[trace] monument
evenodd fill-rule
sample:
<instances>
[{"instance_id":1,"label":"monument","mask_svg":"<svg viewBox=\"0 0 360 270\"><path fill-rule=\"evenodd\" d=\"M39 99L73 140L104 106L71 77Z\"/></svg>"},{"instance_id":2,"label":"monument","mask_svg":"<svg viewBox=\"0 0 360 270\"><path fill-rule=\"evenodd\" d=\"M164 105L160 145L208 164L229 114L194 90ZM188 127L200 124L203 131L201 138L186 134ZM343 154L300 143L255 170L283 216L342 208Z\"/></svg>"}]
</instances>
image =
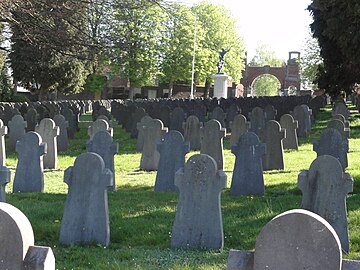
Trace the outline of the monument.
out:
<instances>
[{"instance_id":1,"label":"monument","mask_svg":"<svg viewBox=\"0 0 360 270\"><path fill-rule=\"evenodd\" d=\"M230 51L230 49L226 50L227 49L222 48L221 52L219 52L219 60L217 64L218 71L217 74L213 75L212 77L214 80L214 92L213 97L220 98L227 98L228 87L227 86L229 76L227 75L223 72L223 68L225 64L225 57L226 53Z\"/></svg>"}]
</instances>

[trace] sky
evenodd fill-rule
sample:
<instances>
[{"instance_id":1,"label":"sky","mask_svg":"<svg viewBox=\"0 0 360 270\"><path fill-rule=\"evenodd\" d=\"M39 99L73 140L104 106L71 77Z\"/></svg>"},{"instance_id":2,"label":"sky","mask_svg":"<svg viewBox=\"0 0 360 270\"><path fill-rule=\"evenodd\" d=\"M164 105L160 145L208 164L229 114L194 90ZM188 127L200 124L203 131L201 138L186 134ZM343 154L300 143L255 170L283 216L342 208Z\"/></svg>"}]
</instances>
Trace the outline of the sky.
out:
<instances>
[{"instance_id":1,"label":"sky","mask_svg":"<svg viewBox=\"0 0 360 270\"><path fill-rule=\"evenodd\" d=\"M238 21L237 26L239 33L245 41L248 53L248 61L250 61L255 54L255 49L261 44L267 44L272 48L280 59L287 60L289 51L302 51L306 39L309 35L309 25L312 20L310 14L306 9L312 0L220 0L207 0L207 2L221 4L230 10ZM200 0L180 0L179 2L190 5L201 2Z\"/></svg>"}]
</instances>

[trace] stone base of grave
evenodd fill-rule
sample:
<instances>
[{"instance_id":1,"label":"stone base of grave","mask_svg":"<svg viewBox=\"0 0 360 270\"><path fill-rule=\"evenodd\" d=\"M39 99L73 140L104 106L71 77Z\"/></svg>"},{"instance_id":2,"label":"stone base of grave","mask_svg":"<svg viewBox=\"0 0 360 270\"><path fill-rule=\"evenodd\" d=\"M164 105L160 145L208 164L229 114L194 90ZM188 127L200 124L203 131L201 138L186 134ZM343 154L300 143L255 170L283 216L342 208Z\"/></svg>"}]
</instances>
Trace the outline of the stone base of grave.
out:
<instances>
[{"instance_id":1,"label":"stone base of grave","mask_svg":"<svg viewBox=\"0 0 360 270\"><path fill-rule=\"evenodd\" d=\"M214 80L214 92L213 97L220 98L225 98L226 100L228 93L228 82L229 76L225 74L219 73L212 76L212 77Z\"/></svg>"},{"instance_id":2,"label":"stone base of grave","mask_svg":"<svg viewBox=\"0 0 360 270\"><path fill-rule=\"evenodd\" d=\"M253 270L254 258L254 251L248 251L236 250L230 249L229 254L227 265L227 270ZM352 260L347 260L343 259L342 261L342 265L341 270L353 270L360 269L360 261Z\"/></svg>"}]
</instances>

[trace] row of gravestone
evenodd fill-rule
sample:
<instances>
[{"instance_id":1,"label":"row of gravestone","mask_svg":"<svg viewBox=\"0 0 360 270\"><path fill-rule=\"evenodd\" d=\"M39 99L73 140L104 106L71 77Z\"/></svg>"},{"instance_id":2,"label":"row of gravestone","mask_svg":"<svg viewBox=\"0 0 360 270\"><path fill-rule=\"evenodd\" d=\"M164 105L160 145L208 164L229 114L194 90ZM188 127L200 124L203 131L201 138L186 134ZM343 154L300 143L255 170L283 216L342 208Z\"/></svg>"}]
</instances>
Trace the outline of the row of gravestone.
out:
<instances>
[{"instance_id":1,"label":"row of gravestone","mask_svg":"<svg viewBox=\"0 0 360 270\"><path fill-rule=\"evenodd\" d=\"M311 100L318 100L318 98L309 100L309 97L300 97L296 98L290 97L273 98L278 102L270 102L272 99L264 99L262 103L253 101L263 100L261 99L231 99L222 101L227 105L222 104L221 100L184 100L180 102L180 100L138 101L121 103L113 101L111 105L111 115L135 138L137 134L136 123L140 121L143 116L148 115L155 119L159 119L163 122L164 126L172 130L177 130L182 132L182 123L187 116L194 115L198 117L199 121L203 123L211 119L216 119L220 121L223 127L230 129L230 124L238 113L242 113L248 119L250 119L249 115L254 108L257 107L265 109L266 114L265 118L268 120L279 120L282 115L294 110L297 105L304 104L312 104ZM314 107L314 115L324 104L323 102ZM241 106L237 105L241 102Z\"/></svg>"}]
</instances>

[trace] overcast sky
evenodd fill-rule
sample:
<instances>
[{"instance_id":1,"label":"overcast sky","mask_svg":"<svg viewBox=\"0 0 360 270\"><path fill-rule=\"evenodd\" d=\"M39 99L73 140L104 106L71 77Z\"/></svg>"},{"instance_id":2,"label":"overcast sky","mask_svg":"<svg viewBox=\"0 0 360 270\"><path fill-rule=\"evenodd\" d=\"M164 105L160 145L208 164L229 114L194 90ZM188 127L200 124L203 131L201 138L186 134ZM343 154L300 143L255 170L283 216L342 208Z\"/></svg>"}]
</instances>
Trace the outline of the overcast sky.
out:
<instances>
[{"instance_id":1,"label":"overcast sky","mask_svg":"<svg viewBox=\"0 0 360 270\"><path fill-rule=\"evenodd\" d=\"M268 44L276 53L281 59L287 60L289 51L301 51L304 46L305 39L308 35L309 30L309 25L312 20L310 14L306 9L312 0L237 0L208 0L207 2L222 4L230 10L238 21L238 28L240 35L244 38L247 48L249 61L254 55L256 47L260 44ZM199 0L180 0L179 2L191 5L192 4L202 2Z\"/></svg>"}]
</instances>

